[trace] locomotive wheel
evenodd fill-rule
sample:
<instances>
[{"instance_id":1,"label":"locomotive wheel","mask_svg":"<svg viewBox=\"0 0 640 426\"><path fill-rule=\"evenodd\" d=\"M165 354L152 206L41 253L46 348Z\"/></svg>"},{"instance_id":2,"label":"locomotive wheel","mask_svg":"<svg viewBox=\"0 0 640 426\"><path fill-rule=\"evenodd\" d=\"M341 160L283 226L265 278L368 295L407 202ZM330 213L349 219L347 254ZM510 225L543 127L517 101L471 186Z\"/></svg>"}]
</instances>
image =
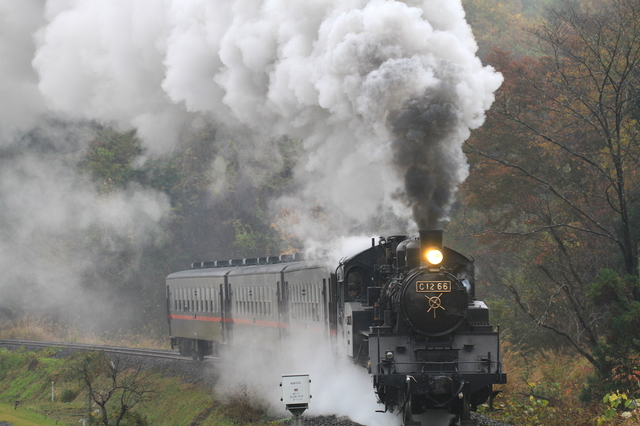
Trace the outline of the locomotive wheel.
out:
<instances>
[{"instance_id":1,"label":"locomotive wheel","mask_svg":"<svg viewBox=\"0 0 640 426\"><path fill-rule=\"evenodd\" d=\"M471 407L470 398L471 400L470 393L465 389L462 404L462 411L460 415L460 426L477 426L477 421L472 419L471 418Z\"/></svg>"},{"instance_id":2,"label":"locomotive wheel","mask_svg":"<svg viewBox=\"0 0 640 426\"><path fill-rule=\"evenodd\" d=\"M467 390L466 392L465 390L463 400L463 404L461 416L461 420L470 420L471 418L470 401L470 394Z\"/></svg>"}]
</instances>

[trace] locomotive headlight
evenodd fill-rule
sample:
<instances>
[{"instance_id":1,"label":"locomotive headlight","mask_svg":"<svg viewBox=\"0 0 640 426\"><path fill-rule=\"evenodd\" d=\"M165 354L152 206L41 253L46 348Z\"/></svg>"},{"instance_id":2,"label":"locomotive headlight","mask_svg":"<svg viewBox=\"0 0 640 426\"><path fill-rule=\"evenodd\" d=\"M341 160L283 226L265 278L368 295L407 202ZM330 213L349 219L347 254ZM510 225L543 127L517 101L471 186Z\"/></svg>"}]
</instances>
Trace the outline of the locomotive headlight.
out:
<instances>
[{"instance_id":1,"label":"locomotive headlight","mask_svg":"<svg viewBox=\"0 0 640 426\"><path fill-rule=\"evenodd\" d=\"M426 260L432 265L439 265L443 260L443 255L441 250L434 248L427 250L426 255Z\"/></svg>"},{"instance_id":2,"label":"locomotive headlight","mask_svg":"<svg viewBox=\"0 0 640 426\"><path fill-rule=\"evenodd\" d=\"M389 361L393 360L394 356L394 352L392 351L386 351L385 354L386 359Z\"/></svg>"}]
</instances>

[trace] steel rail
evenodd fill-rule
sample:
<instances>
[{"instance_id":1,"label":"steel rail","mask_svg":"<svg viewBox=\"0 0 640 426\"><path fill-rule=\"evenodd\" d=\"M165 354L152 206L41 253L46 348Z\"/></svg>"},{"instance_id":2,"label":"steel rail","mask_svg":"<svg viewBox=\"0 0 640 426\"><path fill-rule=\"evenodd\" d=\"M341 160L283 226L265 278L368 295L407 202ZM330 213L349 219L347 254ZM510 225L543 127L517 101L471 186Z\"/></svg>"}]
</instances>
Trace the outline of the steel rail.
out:
<instances>
[{"instance_id":1,"label":"steel rail","mask_svg":"<svg viewBox=\"0 0 640 426\"><path fill-rule=\"evenodd\" d=\"M197 362L180 355L176 352L168 350L147 349L123 347L118 346L60 342L52 342L14 339L0 339L0 346L12 346L39 347L43 348L48 347L57 347L75 350L94 351L100 351L117 354L143 356L148 357L170 359L180 361ZM209 359L217 360L217 358L206 357Z\"/></svg>"}]
</instances>

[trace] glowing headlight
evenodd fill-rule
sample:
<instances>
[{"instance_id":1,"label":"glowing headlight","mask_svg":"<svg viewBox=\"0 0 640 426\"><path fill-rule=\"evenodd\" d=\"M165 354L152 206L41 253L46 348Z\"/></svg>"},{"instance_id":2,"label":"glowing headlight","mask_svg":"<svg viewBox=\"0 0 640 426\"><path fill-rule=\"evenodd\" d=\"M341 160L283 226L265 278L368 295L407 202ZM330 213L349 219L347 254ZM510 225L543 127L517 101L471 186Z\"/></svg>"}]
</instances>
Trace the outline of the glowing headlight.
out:
<instances>
[{"instance_id":1,"label":"glowing headlight","mask_svg":"<svg viewBox=\"0 0 640 426\"><path fill-rule=\"evenodd\" d=\"M426 254L426 258L429 263L433 265L439 265L443 260L443 256L442 252L438 249L429 249Z\"/></svg>"},{"instance_id":2,"label":"glowing headlight","mask_svg":"<svg viewBox=\"0 0 640 426\"><path fill-rule=\"evenodd\" d=\"M394 352L392 351L386 351L385 356L387 360L392 360L394 357Z\"/></svg>"}]
</instances>

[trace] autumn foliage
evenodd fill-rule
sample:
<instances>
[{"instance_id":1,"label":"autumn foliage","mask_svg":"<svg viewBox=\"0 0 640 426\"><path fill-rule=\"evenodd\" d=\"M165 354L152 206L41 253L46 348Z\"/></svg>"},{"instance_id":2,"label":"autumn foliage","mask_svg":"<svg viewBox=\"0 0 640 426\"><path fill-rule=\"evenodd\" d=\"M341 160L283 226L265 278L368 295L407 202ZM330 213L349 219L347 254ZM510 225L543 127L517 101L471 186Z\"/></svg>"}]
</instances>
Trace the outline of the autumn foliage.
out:
<instances>
[{"instance_id":1,"label":"autumn foliage","mask_svg":"<svg viewBox=\"0 0 640 426\"><path fill-rule=\"evenodd\" d=\"M508 320L507 334L525 350L535 349L544 340L533 341L526 338L543 334L555 336L554 348L567 348L583 357L593 370L590 385L582 390L583 399L601 399L605 394L623 390L632 398L638 398L638 357L640 353L640 290L638 283L638 242L640 238L640 70L640 2L636 0L614 0L598 2L563 1L549 12L543 24L528 28L528 33L537 39L538 56L519 57L497 47L489 53L486 60L504 74L505 81L482 129L474 133L466 145L472 172L462 188L465 208L464 229L476 236L483 279L506 290L497 296L511 307L515 319Z\"/></svg>"}]
</instances>

